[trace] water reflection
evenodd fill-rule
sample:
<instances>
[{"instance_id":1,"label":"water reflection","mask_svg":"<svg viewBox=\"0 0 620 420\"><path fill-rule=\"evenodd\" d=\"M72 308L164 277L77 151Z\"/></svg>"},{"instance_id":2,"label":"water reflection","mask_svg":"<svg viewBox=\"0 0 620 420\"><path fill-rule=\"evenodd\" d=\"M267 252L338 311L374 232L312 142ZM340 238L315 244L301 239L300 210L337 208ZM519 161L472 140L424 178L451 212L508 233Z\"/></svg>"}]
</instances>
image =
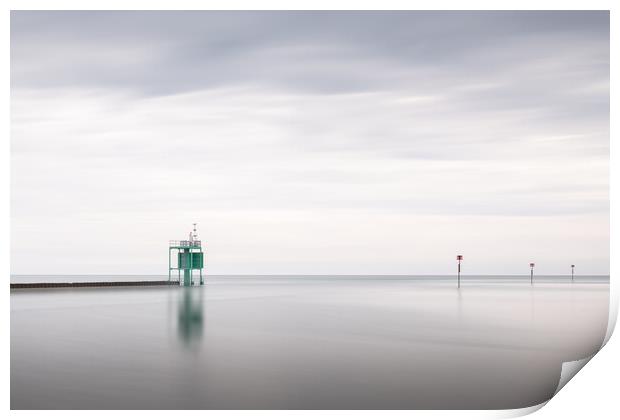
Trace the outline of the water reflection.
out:
<instances>
[{"instance_id":1,"label":"water reflection","mask_svg":"<svg viewBox=\"0 0 620 420\"><path fill-rule=\"evenodd\" d=\"M184 287L180 294L178 310L178 333L183 343L189 347L193 343L200 343L203 331L203 312L202 291L200 288Z\"/></svg>"},{"instance_id":2,"label":"water reflection","mask_svg":"<svg viewBox=\"0 0 620 420\"><path fill-rule=\"evenodd\" d=\"M534 405L549 397L557 388L562 362L586 357L599 349L606 332L609 301L609 284L529 283L529 277L503 283L471 278L457 290L453 278L445 281L372 278L267 278L210 280L209 286L179 287L97 288L11 291L11 409L315 409L514 408Z\"/></svg>"}]
</instances>

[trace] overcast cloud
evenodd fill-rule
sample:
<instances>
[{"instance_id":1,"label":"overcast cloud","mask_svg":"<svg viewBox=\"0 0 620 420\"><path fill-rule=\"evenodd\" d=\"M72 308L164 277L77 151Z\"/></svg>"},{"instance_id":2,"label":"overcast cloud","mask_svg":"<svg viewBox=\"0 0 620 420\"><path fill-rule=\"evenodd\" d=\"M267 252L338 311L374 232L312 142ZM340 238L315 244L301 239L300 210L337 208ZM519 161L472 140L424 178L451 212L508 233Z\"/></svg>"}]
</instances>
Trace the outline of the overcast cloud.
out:
<instances>
[{"instance_id":1,"label":"overcast cloud","mask_svg":"<svg viewBox=\"0 0 620 420\"><path fill-rule=\"evenodd\" d=\"M207 272L221 274L442 274L454 271L454 254L464 253L467 273L527 274L529 261L536 261L539 273L566 273L574 263L582 274L609 274L609 14L605 12L18 12L11 13L11 76L12 274L112 273L166 273L168 239L184 239L194 221L207 245Z\"/></svg>"}]
</instances>

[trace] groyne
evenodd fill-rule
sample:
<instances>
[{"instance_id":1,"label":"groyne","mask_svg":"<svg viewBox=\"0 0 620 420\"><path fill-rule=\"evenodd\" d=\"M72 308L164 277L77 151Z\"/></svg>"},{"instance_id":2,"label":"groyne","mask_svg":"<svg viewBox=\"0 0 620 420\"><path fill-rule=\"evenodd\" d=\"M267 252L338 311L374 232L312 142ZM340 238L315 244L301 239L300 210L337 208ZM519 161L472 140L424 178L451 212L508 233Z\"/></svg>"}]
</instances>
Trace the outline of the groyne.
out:
<instances>
[{"instance_id":1,"label":"groyne","mask_svg":"<svg viewBox=\"0 0 620 420\"><path fill-rule=\"evenodd\" d=\"M143 286L161 286L178 285L179 281L169 281L129 281L107 282L59 282L49 283L51 282L43 283L10 283L10 289L29 289L52 288L72 288L95 287L110 287Z\"/></svg>"}]
</instances>

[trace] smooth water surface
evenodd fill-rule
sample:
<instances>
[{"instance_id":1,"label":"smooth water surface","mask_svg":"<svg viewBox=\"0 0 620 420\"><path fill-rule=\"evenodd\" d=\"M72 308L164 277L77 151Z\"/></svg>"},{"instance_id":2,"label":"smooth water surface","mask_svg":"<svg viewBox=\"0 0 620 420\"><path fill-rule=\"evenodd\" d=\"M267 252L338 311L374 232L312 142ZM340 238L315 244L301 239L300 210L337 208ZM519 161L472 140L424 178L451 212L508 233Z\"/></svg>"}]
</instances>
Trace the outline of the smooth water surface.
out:
<instances>
[{"instance_id":1,"label":"smooth water surface","mask_svg":"<svg viewBox=\"0 0 620 420\"><path fill-rule=\"evenodd\" d=\"M608 323L609 277L576 278L575 284L565 277L536 277L532 287L528 277L465 277L459 291L453 277L341 276L210 276L203 287L186 288L175 286L12 290L11 295L11 409L63 408L108 409L459 409L517 408L539 404L554 395L563 362L583 358L600 349ZM11 282L42 281L40 277L14 276ZM162 280L160 276L139 276L139 280ZM94 276L83 276L85 281L107 281ZM66 276L55 276L56 281L77 281ZM127 276L115 276L120 281L128 280Z\"/></svg>"}]
</instances>

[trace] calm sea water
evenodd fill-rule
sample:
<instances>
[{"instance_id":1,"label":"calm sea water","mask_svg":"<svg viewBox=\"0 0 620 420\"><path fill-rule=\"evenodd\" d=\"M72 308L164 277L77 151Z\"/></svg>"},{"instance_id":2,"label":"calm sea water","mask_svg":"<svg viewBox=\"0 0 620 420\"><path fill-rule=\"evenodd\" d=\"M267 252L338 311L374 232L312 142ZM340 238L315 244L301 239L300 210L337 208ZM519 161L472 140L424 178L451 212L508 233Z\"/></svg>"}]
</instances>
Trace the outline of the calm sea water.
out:
<instances>
[{"instance_id":1,"label":"calm sea water","mask_svg":"<svg viewBox=\"0 0 620 420\"><path fill-rule=\"evenodd\" d=\"M527 276L463 276L461 290L456 289L454 276L207 276L207 286L187 288L175 286L26 290L11 290L11 408L162 409L489 409L518 408L539 404L554 395L563 362L584 358L599 349L607 328L610 277L578 277L572 285L568 277L536 277L532 287ZM162 280L161 276L12 276L11 282Z\"/></svg>"}]
</instances>

